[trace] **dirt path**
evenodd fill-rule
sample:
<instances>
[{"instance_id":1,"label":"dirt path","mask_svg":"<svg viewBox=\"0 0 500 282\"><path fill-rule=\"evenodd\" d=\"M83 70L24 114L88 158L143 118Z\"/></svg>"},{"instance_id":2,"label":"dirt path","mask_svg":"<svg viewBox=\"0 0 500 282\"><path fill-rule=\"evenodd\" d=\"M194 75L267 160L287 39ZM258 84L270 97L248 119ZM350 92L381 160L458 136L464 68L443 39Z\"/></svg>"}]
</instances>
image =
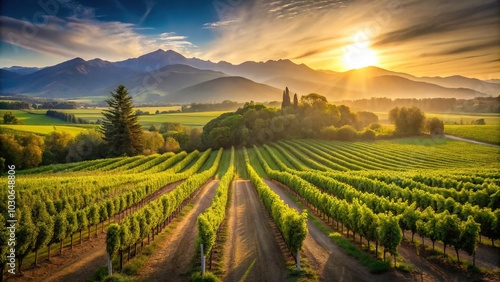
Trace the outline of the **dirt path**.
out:
<instances>
[{"instance_id":1,"label":"dirt path","mask_svg":"<svg viewBox=\"0 0 500 282\"><path fill-rule=\"evenodd\" d=\"M455 140L467 142L477 144L489 146L500 148L500 146L499 145L491 144L474 140L464 138L452 135L445 134L444 137Z\"/></svg>"},{"instance_id":2,"label":"dirt path","mask_svg":"<svg viewBox=\"0 0 500 282\"><path fill-rule=\"evenodd\" d=\"M226 271L224 281L285 281L287 276L286 264L272 230L269 220L254 188L249 181L237 180L233 182L232 204L229 211L228 224L229 232L225 247L226 252L225 261L225 267Z\"/></svg>"},{"instance_id":3,"label":"dirt path","mask_svg":"<svg viewBox=\"0 0 500 282\"><path fill-rule=\"evenodd\" d=\"M64 249L61 256L56 255L51 258L52 262L50 263L47 261L40 263L40 267L23 270L24 276L9 277L8 281L71 281L75 282L82 281L87 281L99 267L106 264L106 259L105 242L106 234L101 232L101 225L99 224L99 233L97 239L92 231L91 242L85 240L85 235L83 244L75 244L72 250ZM183 181L179 181L165 186L148 197L144 200L145 204L156 199L162 195L171 191ZM79 242L79 235L75 234L74 239L75 243ZM55 253L59 249L53 247L51 251ZM126 209L126 214L129 214L130 209Z\"/></svg>"},{"instance_id":4,"label":"dirt path","mask_svg":"<svg viewBox=\"0 0 500 282\"><path fill-rule=\"evenodd\" d=\"M309 260L322 281L397 281L406 280L406 278L395 272L390 272L383 274L371 274L367 268L354 258L346 254L340 247L333 243L331 239L313 223L308 220L307 225L309 232L304 242L302 252ZM271 181L265 180L266 184L284 200L287 205L299 211L303 211L301 207L291 200L283 188Z\"/></svg>"},{"instance_id":5,"label":"dirt path","mask_svg":"<svg viewBox=\"0 0 500 282\"><path fill-rule=\"evenodd\" d=\"M216 189L219 181L214 180L203 186L199 193L192 201L195 207L185 215L166 240L160 243L157 251L152 255L149 258L141 272L137 278L141 281L189 281L192 264L192 260L196 251L196 240L198 233L197 225L196 224L198 215L205 211L210 205L216 193Z\"/></svg>"}]
</instances>

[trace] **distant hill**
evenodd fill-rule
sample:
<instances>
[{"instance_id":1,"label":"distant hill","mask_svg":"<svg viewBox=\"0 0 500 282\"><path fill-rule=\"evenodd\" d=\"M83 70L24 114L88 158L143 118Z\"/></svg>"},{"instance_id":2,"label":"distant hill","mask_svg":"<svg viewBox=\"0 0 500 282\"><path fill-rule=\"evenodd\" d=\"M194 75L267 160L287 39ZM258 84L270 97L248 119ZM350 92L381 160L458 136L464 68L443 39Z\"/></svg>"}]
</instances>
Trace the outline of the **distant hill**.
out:
<instances>
[{"instance_id":1,"label":"distant hill","mask_svg":"<svg viewBox=\"0 0 500 282\"><path fill-rule=\"evenodd\" d=\"M277 101L282 99L282 90L263 84L257 83L242 77L222 77L188 87L173 93L166 97L166 102L179 103L186 103L195 101L201 103L229 100L239 102L247 102L251 100L258 102L271 101Z\"/></svg>"},{"instance_id":2,"label":"distant hill","mask_svg":"<svg viewBox=\"0 0 500 282\"><path fill-rule=\"evenodd\" d=\"M465 88L448 88L433 84L424 82L420 82L393 75L385 75L372 78L368 81L368 85L366 93L369 95L365 98L374 97L405 98L454 98L471 99L479 96L483 96L484 94Z\"/></svg>"},{"instance_id":3,"label":"distant hill","mask_svg":"<svg viewBox=\"0 0 500 282\"><path fill-rule=\"evenodd\" d=\"M115 63L117 66L124 67L143 72L148 72L153 70L157 70L169 65L186 64L187 60L184 56L176 52L171 50L165 51L159 48L158 50L144 55L136 58L132 58L122 61L117 62Z\"/></svg>"},{"instance_id":4,"label":"distant hill","mask_svg":"<svg viewBox=\"0 0 500 282\"><path fill-rule=\"evenodd\" d=\"M164 96L184 88L217 78L227 76L223 73L210 70L201 70L185 65L169 65L151 73L140 73L129 79L126 83L126 85L131 93L144 93L157 95L156 100L160 99L160 96ZM111 87L116 89L116 86Z\"/></svg>"},{"instance_id":5,"label":"distant hill","mask_svg":"<svg viewBox=\"0 0 500 282\"><path fill-rule=\"evenodd\" d=\"M236 65L223 61L216 63L195 58L187 58L172 50L165 51L160 49L148 54L118 62L110 62L99 59L86 61L80 58L76 58L57 65L41 69L18 67L0 69L0 93L13 93L52 98L67 98L108 95L119 84L124 83L138 102L150 102L167 100L180 103L202 102L198 100L220 102L226 99L240 102L254 100L260 101L273 100L281 100L281 97L265 98L277 89L287 88L301 96L314 92L327 97L329 101L347 100L376 97L387 97L426 98L441 97L472 98L482 96L500 96L500 84L461 76L443 77L417 77L410 74L395 72L376 67L369 67L341 72L326 70L314 70L303 64L296 64L289 60L272 60L264 62L249 61ZM211 93L200 96L201 87L209 87L204 93ZM229 85L240 88L238 94ZM242 84L250 90L243 89Z\"/></svg>"},{"instance_id":6,"label":"distant hill","mask_svg":"<svg viewBox=\"0 0 500 282\"><path fill-rule=\"evenodd\" d=\"M13 66L11 67L6 68L2 68L0 69L5 70L13 72L21 75L25 75L33 73L38 71L42 69L43 68L33 67L27 67L17 66Z\"/></svg>"},{"instance_id":7,"label":"distant hill","mask_svg":"<svg viewBox=\"0 0 500 282\"><path fill-rule=\"evenodd\" d=\"M448 77L420 77L411 80L413 80L430 83L449 88L467 88L481 92L489 95L496 96L500 94L500 84L492 82L483 81L478 79L473 78L469 78L461 76L452 76Z\"/></svg>"},{"instance_id":8,"label":"distant hill","mask_svg":"<svg viewBox=\"0 0 500 282\"><path fill-rule=\"evenodd\" d=\"M137 73L127 68L119 67L112 63L98 59L87 61L80 58L76 58L54 66L45 68L34 73L20 77L16 79L17 85L7 90L16 93L36 95L40 97L55 98L66 98L102 95L110 92L108 86L119 81L124 83L132 76Z\"/></svg>"}]
</instances>

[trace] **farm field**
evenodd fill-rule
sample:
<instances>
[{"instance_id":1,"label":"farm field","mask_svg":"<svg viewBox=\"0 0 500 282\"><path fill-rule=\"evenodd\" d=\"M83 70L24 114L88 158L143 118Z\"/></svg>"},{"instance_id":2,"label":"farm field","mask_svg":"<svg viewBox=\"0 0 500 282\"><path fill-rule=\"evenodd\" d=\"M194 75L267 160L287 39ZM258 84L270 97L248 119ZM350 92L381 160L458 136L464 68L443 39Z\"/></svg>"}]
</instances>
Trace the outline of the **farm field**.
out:
<instances>
[{"instance_id":1,"label":"farm field","mask_svg":"<svg viewBox=\"0 0 500 282\"><path fill-rule=\"evenodd\" d=\"M478 141L493 144L500 145L500 125L445 125L445 134L447 134L464 138Z\"/></svg>"},{"instance_id":2,"label":"farm field","mask_svg":"<svg viewBox=\"0 0 500 282\"><path fill-rule=\"evenodd\" d=\"M16 179L16 188L25 204L20 203L21 213L31 211L38 242L21 254L24 276L8 277L8 281L24 281L32 279L86 281L95 275L106 263L106 228L116 223L119 228L128 228L133 236L121 244L113 262L114 272L120 272L120 260L124 263L124 269L137 269L132 276L139 280L156 281L167 273L175 273L175 280L186 281L200 262L195 243L200 239L209 250L206 254L207 265L213 260L213 274L227 281L240 280L244 277L253 280L284 280L290 278L294 258L289 255L298 245L306 271L314 272L318 279L325 280L334 277L340 280L383 281L390 279L396 281L420 278L431 281L437 280L498 279L500 258L498 234L493 225L500 215L498 197L500 173L497 148L444 139L409 138L400 140L371 142L334 142L315 140L284 141L244 150L225 150L107 159L42 167L21 173ZM481 243L476 242L475 264L482 272L467 272L464 263L473 264L473 257L468 255L466 246L436 238L432 243L426 230L415 227L432 222L446 221L449 217L464 227L473 219L480 227ZM414 268L412 273L395 269L390 255L383 261L384 240L380 237L375 251L375 238L367 222L379 222L398 216L397 230L404 231L404 241L397 248L396 265ZM277 234L287 234L285 222L306 230L297 242ZM228 229L224 241L203 234L219 234L220 225ZM44 227L40 222L60 222L66 218L64 230L56 229L57 224ZM210 218L215 225L195 225L202 218ZM280 220L280 214L290 214L295 221ZM305 208L309 213L303 228L301 214ZM45 227L54 230L44 237L39 234ZM265 199L283 199L282 205ZM360 213L359 221L351 221L356 212ZM35 253L40 267L33 268ZM415 254L415 248L422 248L422 239L426 248ZM454 245L463 264L458 264ZM437 262L446 258L451 262L444 264ZM146 228L141 222L146 219L150 220ZM49 249L53 264L47 261ZM30 220L24 217L23 224L30 224ZM185 206L190 206L187 212L181 212ZM34 212L43 207L46 212ZM145 247L153 241L155 247ZM433 245L439 250L433 255ZM235 175L243 179L233 181ZM255 250L246 246L260 246ZM447 244L445 257L443 243ZM1 198L7 197L2 189ZM261 257L272 258L263 262ZM130 229L138 227L136 234ZM226 259L217 254L223 252Z\"/></svg>"},{"instance_id":3,"label":"farm field","mask_svg":"<svg viewBox=\"0 0 500 282\"><path fill-rule=\"evenodd\" d=\"M474 114L468 113L436 113L426 112L425 114L427 118L435 117L441 120L446 124L461 124L462 121L464 125L470 125L474 121L481 119L485 120L486 125L500 125L500 114L496 113L472 113ZM388 112L374 112L379 118L380 123L389 123L388 116Z\"/></svg>"},{"instance_id":4,"label":"farm field","mask_svg":"<svg viewBox=\"0 0 500 282\"><path fill-rule=\"evenodd\" d=\"M33 110L29 112L18 110L9 110L20 120L25 124L21 125L1 125L12 129L41 134L48 134L53 131L66 131L74 135L80 132L86 128L95 127L95 125L82 125L69 123L55 118L49 117L45 115L46 110ZM225 112L217 111L212 112L202 112L176 113L139 116L138 122L146 129L153 124L160 126L163 122L179 123L184 126L191 127L202 127L211 120ZM73 110L59 110L63 112L74 114L76 118L82 118L89 121L94 122L102 118L101 113L103 109L75 109ZM153 113L157 110L163 111L172 110L178 110L180 107L175 106L171 107L162 107L140 108L139 109ZM58 126L53 130L53 125L65 125L64 127ZM4 111L0 111L0 114L3 116Z\"/></svg>"},{"instance_id":5,"label":"farm field","mask_svg":"<svg viewBox=\"0 0 500 282\"><path fill-rule=\"evenodd\" d=\"M47 135L54 131L59 133L66 132L74 136L89 128L87 127L76 126L64 125L10 125L0 125L0 127L26 132L38 134Z\"/></svg>"}]
</instances>

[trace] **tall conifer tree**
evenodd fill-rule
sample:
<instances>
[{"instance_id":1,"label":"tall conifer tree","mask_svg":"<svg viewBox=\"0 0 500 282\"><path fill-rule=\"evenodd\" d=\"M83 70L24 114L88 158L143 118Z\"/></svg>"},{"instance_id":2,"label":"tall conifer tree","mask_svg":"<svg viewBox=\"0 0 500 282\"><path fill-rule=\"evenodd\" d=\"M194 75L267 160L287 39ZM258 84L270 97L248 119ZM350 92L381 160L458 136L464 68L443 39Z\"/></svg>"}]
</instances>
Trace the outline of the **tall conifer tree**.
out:
<instances>
[{"instance_id":1,"label":"tall conifer tree","mask_svg":"<svg viewBox=\"0 0 500 282\"><path fill-rule=\"evenodd\" d=\"M119 85L115 92L111 92L112 98L107 100L106 101L110 108L101 113L104 115L102 129L104 134L104 138L109 148L109 152L110 156L120 156L125 155L132 156L141 153L143 149L141 125L137 122L138 118L133 109L132 98L129 94L125 86Z\"/></svg>"}]
</instances>

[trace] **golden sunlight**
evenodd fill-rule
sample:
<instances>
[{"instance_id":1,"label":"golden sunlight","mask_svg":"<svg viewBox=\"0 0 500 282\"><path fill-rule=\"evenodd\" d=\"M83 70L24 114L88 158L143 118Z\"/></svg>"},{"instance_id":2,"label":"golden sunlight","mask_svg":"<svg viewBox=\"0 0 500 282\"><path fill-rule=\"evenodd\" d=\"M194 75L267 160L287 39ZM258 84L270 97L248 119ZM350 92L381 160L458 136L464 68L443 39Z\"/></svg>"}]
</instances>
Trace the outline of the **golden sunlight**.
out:
<instances>
[{"instance_id":1,"label":"golden sunlight","mask_svg":"<svg viewBox=\"0 0 500 282\"><path fill-rule=\"evenodd\" d=\"M376 66L378 63L378 59L377 55L374 51L369 48L370 44L364 33L359 33L353 36L355 43L348 46L344 48L344 54L342 59L344 66L348 69L354 69L363 68L369 66Z\"/></svg>"}]
</instances>

